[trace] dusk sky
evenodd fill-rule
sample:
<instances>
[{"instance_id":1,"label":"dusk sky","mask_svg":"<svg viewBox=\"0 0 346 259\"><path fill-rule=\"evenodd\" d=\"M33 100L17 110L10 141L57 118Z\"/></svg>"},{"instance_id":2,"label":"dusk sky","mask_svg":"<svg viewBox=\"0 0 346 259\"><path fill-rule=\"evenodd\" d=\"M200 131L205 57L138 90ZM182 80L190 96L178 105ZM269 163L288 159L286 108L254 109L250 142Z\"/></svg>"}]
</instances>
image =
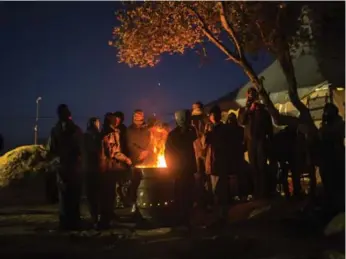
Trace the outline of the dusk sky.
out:
<instances>
[{"instance_id":1,"label":"dusk sky","mask_svg":"<svg viewBox=\"0 0 346 259\"><path fill-rule=\"evenodd\" d=\"M161 62L154 68L130 68L125 64L119 64L116 57L116 49L107 45L111 37L112 29L116 22L114 11L122 5L118 2L0 2L0 83L1 89L0 102L1 132L4 136L7 148L13 145L33 143L36 105L35 101L38 96L42 97L40 109L40 130L39 137L47 137L51 128L56 121L56 108L59 103L67 103L71 109L75 121L84 131L88 117L93 116L103 118L104 112L122 110L125 114L127 125L130 121L132 112L135 108L141 108L147 113L167 114L181 108L190 108L192 103L198 100L207 103L237 88L248 81L242 70L229 61L225 61L225 57L216 47L208 45L209 62L201 67L199 57L192 51L182 56L164 56ZM270 64L270 58L262 54L253 66L258 73ZM164 116L166 120L171 118Z\"/></svg>"}]
</instances>

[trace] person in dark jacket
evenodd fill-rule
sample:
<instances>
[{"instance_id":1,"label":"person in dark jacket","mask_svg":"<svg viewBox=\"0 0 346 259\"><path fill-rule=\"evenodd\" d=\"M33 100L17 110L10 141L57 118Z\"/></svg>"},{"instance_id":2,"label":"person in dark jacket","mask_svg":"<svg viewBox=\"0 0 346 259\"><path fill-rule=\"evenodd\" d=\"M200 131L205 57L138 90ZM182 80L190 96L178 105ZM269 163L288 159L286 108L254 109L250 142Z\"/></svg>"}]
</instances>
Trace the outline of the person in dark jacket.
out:
<instances>
[{"instance_id":1,"label":"person in dark jacket","mask_svg":"<svg viewBox=\"0 0 346 259\"><path fill-rule=\"evenodd\" d=\"M238 120L236 114L232 112L228 116L226 123L229 127L230 141L231 149L229 155L231 171L230 173L237 176L238 194L239 198L244 198L249 199L252 192L251 177L249 170L244 157L245 148L244 139L244 128L238 124Z\"/></svg>"},{"instance_id":2,"label":"person in dark jacket","mask_svg":"<svg viewBox=\"0 0 346 259\"><path fill-rule=\"evenodd\" d=\"M130 172L130 168L124 164L123 165L118 171L117 169L116 186L116 207L121 208L127 205L128 201L127 185L131 177ZM120 144L121 148L122 148L121 152L127 156L129 156L129 152L128 151L126 134L127 132L127 128L124 124L124 114L120 111L118 111L113 114L114 118L114 128L119 130Z\"/></svg>"},{"instance_id":3,"label":"person in dark jacket","mask_svg":"<svg viewBox=\"0 0 346 259\"><path fill-rule=\"evenodd\" d=\"M48 146L48 153L49 157L54 157L59 159L60 163L60 167L58 175L59 202L60 216L59 214L60 226L62 229L69 230L78 229L80 226L80 211L81 177L79 167L80 160L82 149L82 143L83 135L81 130L72 120L70 110L66 104L62 104L58 106L57 112L59 119L57 123L51 131Z\"/></svg>"},{"instance_id":4,"label":"person in dark jacket","mask_svg":"<svg viewBox=\"0 0 346 259\"><path fill-rule=\"evenodd\" d=\"M151 137L149 129L145 122L144 113L142 110L136 109L133 114L133 123L128 127L126 136L127 138L127 145L130 158L134 166L142 163L148 158L150 153L149 151L150 139ZM141 171L133 167L132 173L130 191L130 198L132 205L132 213L135 213L135 216L139 216L138 211L136 205L137 194L137 190L141 180Z\"/></svg>"},{"instance_id":5,"label":"person in dark jacket","mask_svg":"<svg viewBox=\"0 0 346 259\"><path fill-rule=\"evenodd\" d=\"M323 109L322 125L320 129L321 149L321 161L320 170L328 204L328 208L332 214L334 214L345 211L345 122L339 114L338 108L332 103L327 103Z\"/></svg>"},{"instance_id":6,"label":"person in dark jacket","mask_svg":"<svg viewBox=\"0 0 346 259\"><path fill-rule=\"evenodd\" d=\"M100 168L102 149L102 141L100 129L100 121L95 116L89 119L86 132L84 135L84 151L83 158L84 170L86 174L86 192L89 205L89 209L93 224L97 224L98 222L100 210L100 183Z\"/></svg>"},{"instance_id":7,"label":"person in dark jacket","mask_svg":"<svg viewBox=\"0 0 346 259\"><path fill-rule=\"evenodd\" d=\"M205 141L204 146L207 150L206 159L206 170L211 178L211 186L215 201L215 205L217 205L219 209L219 223L226 223L228 214L229 194L229 174L231 173L230 154L232 153L231 138L230 130L229 126L222 123L221 120L221 110L218 105L211 108L209 118L211 123L207 125L205 136Z\"/></svg>"},{"instance_id":8,"label":"person in dark jacket","mask_svg":"<svg viewBox=\"0 0 346 259\"><path fill-rule=\"evenodd\" d=\"M105 117L105 123L103 128L102 137L101 171L101 178L102 186L101 197L100 220L98 226L101 229L108 229L111 225L111 221L115 218L114 209L115 201L115 197L116 191L115 190L118 174L120 172L132 164L131 159L122 152L123 148L121 144L120 130L115 127L117 119L113 114L108 113Z\"/></svg>"},{"instance_id":9,"label":"person in dark jacket","mask_svg":"<svg viewBox=\"0 0 346 259\"><path fill-rule=\"evenodd\" d=\"M267 160L269 156L271 142L273 134L273 127L271 117L264 105L259 102L259 97L256 88L249 88L247 98L246 107L241 109L239 116L239 123L245 127L244 132L250 165L252 166L254 175L254 195L257 199L269 197L271 190L270 183L273 177L269 171L267 164Z\"/></svg>"},{"instance_id":10,"label":"person in dark jacket","mask_svg":"<svg viewBox=\"0 0 346 259\"><path fill-rule=\"evenodd\" d=\"M300 176L295 169L296 168L295 164L295 153L298 133L297 135L298 128L294 127L288 126L273 135L272 146L274 151L273 153L274 159L278 162L280 171L279 178L279 183L283 185L283 190L285 194L286 198L288 198L291 196L289 188L288 179L288 173L290 169L292 173L293 183L293 188L295 193L299 195L301 187L300 184Z\"/></svg>"},{"instance_id":11,"label":"person in dark jacket","mask_svg":"<svg viewBox=\"0 0 346 259\"><path fill-rule=\"evenodd\" d=\"M175 200L177 216L177 223L190 227L190 211L192 207L193 198L192 195L194 184L194 175L197 171L196 158L194 147L194 142L197 138L196 130L191 124L190 111L186 110L182 110L175 113L176 127L168 135L165 147L165 157L168 169L175 175Z\"/></svg>"}]
</instances>

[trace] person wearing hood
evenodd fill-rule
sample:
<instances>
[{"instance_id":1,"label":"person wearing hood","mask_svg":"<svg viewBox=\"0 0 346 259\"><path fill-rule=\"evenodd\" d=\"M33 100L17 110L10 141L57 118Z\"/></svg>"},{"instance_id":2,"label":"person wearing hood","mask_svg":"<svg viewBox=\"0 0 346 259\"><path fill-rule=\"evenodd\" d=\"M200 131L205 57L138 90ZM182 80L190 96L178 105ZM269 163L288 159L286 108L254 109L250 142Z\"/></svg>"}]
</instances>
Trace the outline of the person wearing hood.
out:
<instances>
[{"instance_id":1,"label":"person wearing hood","mask_svg":"<svg viewBox=\"0 0 346 259\"><path fill-rule=\"evenodd\" d=\"M182 110L175 113L176 126L168 135L165 147L165 156L167 167L174 176L175 174L175 202L177 215L177 223L190 227L190 211L192 207L193 200L192 193L194 186L194 175L197 171L196 157L194 147L194 143L197 138L197 133L195 128L191 126L191 118L190 111L186 110Z\"/></svg>"},{"instance_id":2,"label":"person wearing hood","mask_svg":"<svg viewBox=\"0 0 346 259\"><path fill-rule=\"evenodd\" d=\"M232 170L231 166L230 155L232 150L231 139L231 133L228 126L221 122L221 110L219 106L215 106L210 109L209 119L211 123L207 125L206 129L204 146L207 150L206 159L206 170L210 177L210 182L213 195L214 193L215 203L219 210L219 217L218 222L223 224L227 222L229 198L229 184L228 177Z\"/></svg>"},{"instance_id":3,"label":"person wearing hood","mask_svg":"<svg viewBox=\"0 0 346 259\"><path fill-rule=\"evenodd\" d=\"M47 146L48 150L48 157L60 159L60 168L58 174L59 206L59 214L60 228L67 230L72 230L80 228L80 210L81 178L79 166L82 150L82 143L83 135L81 129L72 121L71 112L66 104L62 104L58 106L57 112L59 120L58 121L51 131L49 142Z\"/></svg>"},{"instance_id":4,"label":"person wearing hood","mask_svg":"<svg viewBox=\"0 0 346 259\"><path fill-rule=\"evenodd\" d=\"M338 108L332 103L327 103L324 108L322 118L322 125L320 129L321 149L321 161L320 170L328 204L329 210L334 214L345 210L345 122L339 114Z\"/></svg>"},{"instance_id":5,"label":"person wearing hood","mask_svg":"<svg viewBox=\"0 0 346 259\"><path fill-rule=\"evenodd\" d=\"M93 224L97 225L99 216L100 208L100 199L99 194L101 189L100 186L100 166L102 150L102 142L100 128L100 123L99 118L93 117L88 120L86 133L84 135L83 161L85 174L86 178L86 191L89 207L89 209Z\"/></svg>"},{"instance_id":6,"label":"person wearing hood","mask_svg":"<svg viewBox=\"0 0 346 259\"><path fill-rule=\"evenodd\" d=\"M115 189L118 176L120 174L130 166L132 165L132 161L123 151L124 146L122 146L120 130L116 126L120 126L119 121L113 113L107 113L105 117L105 123L103 127L102 138L101 170L101 180L102 184L101 198L100 219L98 227L102 229L106 229L110 228L112 219L115 219L114 211L116 189Z\"/></svg>"},{"instance_id":7,"label":"person wearing hood","mask_svg":"<svg viewBox=\"0 0 346 259\"><path fill-rule=\"evenodd\" d=\"M149 156L149 148L151 136L149 129L145 122L144 111L138 109L133 112L132 124L128 127L126 137L128 150L130 158L134 166L143 163ZM142 175L140 170L133 168L132 173L130 191L130 200L132 204L132 213L140 220L141 218L137 209L136 204L137 194L137 190L141 180Z\"/></svg>"},{"instance_id":8,"label":"person wearing hood","mask_svg":"<svg viewBox=\"0 0 346 259\"><path fill-rule=\"evenodd\" d=\"M272 189L271 182L274 176L270 173L270 169L267 165L267 161L269 157L269 148L271 145L273 134L273 126L271 117L264 105L260 103L258 92L255 88L252 87L248 89L246 107L241 109L239 113L239 123L244 126L244 136L247 148L249 160L253 172L254 186L254 196L256 199L267 198L271 193Z\"/></svg>"}]
</instances>

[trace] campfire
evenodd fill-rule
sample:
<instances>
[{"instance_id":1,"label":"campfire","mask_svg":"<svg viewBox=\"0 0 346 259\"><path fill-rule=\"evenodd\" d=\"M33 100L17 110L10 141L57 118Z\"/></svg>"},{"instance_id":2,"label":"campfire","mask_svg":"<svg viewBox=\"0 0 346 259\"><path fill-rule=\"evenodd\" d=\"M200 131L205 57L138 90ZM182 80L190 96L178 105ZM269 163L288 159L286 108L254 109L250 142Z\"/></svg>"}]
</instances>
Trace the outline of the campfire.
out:
<instances>
[{"instance_id":1,"label":"campfire","mask_svg":"<svg viewBox=\"0 0 346 259\"><path fill-rule=\"evenodd\" d=\"M141 164L136 166L138 168L165 168L167 167L164 155L165 147L165 145L169 131L170 130L164 127L163 127L162 123L157 123L151 127L150 130L151 134L151 138L149 148L149 152L150 154L148 158Z\"/></svg>"}]
</instances>

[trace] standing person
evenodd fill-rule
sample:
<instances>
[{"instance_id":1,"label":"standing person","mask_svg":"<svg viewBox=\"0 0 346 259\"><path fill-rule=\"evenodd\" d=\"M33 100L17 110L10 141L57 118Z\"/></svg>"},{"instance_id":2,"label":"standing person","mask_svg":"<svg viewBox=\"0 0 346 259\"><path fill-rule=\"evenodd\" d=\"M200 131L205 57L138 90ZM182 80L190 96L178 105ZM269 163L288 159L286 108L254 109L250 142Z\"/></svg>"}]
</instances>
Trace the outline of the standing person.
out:
<instances>
[{"instance_id":1,"label":"standing person","mask_svg":"<svg viewBox=\"0 0 346 259\"><path fill-rule=\"evenodd\" d=\"M141 163L149 157L149 149L150 141L151 137L149 129L145 121L144 113L141 109L136 109L133 114L133 123L128 127L127 132L127 145L129 153L130 158L133 163L133 165L137 165ZM139 219L141 219L136 206L137 192L138 187L140 183L142 175L140 169L133 168L132 173L130 191L130 197L132 205L132 213Z\"/></svg>"},{"instance_id":2,"label":"standing person","mask_svg":"<svg viewBox=\"0 0 346 259\"><path fill-rule=\"evenodd\" d=\"M114 114L107 113L105 117L105 121L102 134L102 153L101 158L102 181L101 202L99 228L102 229L106 229L110 228L112 219L114 219L115 190L117 178L117 173L122 170L126 165L129 166L133 163L131 161L122 151L120 136L120 130L115 127L116 121Z\"/></svg>"},{"instance_id":3,"label":"standing person","mask_svg":"<svg viewBox=\"0 0 346 259\"><path fill-rule=\"evenodd\" d=\"M197 165L196 180L195 203L199 206L207 207L211 202L205 189L205 184L207 181L207 176L205 172L205 153L203 147L202 140L204 136L204 132L206 123L206 117L204 113L204 107L201 102L197 102L192 105L192 117L191 115L192 126L195 127L197 134L197 138L194 143L194 147L196 155Z\"/></svg>"},{"instance_id":4,"label":"standing person","mask_svg":"<svg viewBox=\"0 0 346 259\"><path fill-rule=\"evenodd\" d=\"M116 201L117 207L123 207L127 205L128 194L126 190L126 187L127 183L130 179L130 170L129 166L125 163L119 163L119 167L116 174L116 196L117 194ZM117 111L113 114L114 118L114 128L118 130L119 134L119 139L121 148L121 152L127 156L129 156L126 137L127 128L124 124L124 120L125 118L123 112L119 111Z\"/></svg>"},{"instance_id":5,"label":"standing person","mask_svg":"<svg viewBox=\"0 0 346 259\"><path fill-rule=\"evenodd\" d=\"M81 153L81 148L83 135L81 129L72 121L71 112L66 104L62 104L58 106L57 112L59 120L58 121L51 131L50 140L48 144L48 155L51 157L57 157L60 161L60 168L58 174L59 202L59 214L60 228L66 230L72 230L80 228L80 210L81 176L78 169Z\"/></svg>"},{"instance_id":6,"label":"standing person","mask_svg":"<svg viewBox=\"0 0 346 259\"><path fill-rule=\"evenodd\" d=\"M207 125L205 136L205 146L207 150L206 161L206 172L210 175L212 191L214 195L215 202L219 210L219 216L218 223L226 223L228 214L229 194L229 182L228 177L231 170L229 153L230 154L232 148L230 145L230 134L229 127L221 122L221 109L217 106L213 106L210 111L209 119L211 123Z\"/></svg>"},{"instance_id":7,"label":"standing person","mask_svg":"<svg viewBox=\"0 0 346 259\"><path fill-rule=\"evenodd\" d=\"M332 215L345 210L345 136L345 123L340 115L337 107L331 103L327 103L323 109L322 125L320 129L321 147L321 165L320 167L322 180L326 194L328 207Z\"/></svg>"},{"instance_id":8,"label":"standing person","mask_svg":"<svg viewBox=\"0 0 346 259\"><path fill-rule=\"evenodd\" d=\"M267 165L267 160L269 156L269 149L273 134L273 127L271 117L268 111L266 110L264 105L260 103L258 94L255 88L249 88L247 95L247 100L245 109L241 109L239 116L239 121L244 127L245 140L248 152L249 161L254 173L254 196L258 199L268 197L271 190L270 183L273 177L269 172Z\"/></svg>"},{"instance_id":9,"label":"standing person","mask_svg":"<svg viewBox=\"0 0 346 259\"><path fill-rule=\"evenodd\" d=\"M102 141L100 129L100 121L95 116L89 119L86 132L84 135L83 162L86 175L86 192L89 205L89 209L92 221L95 226L98 222L100 210L100 171L100 166L102 150Z\"/></svg>"},{"instance_id":10,"label":"standing person","mask_svg":"<svg viewBox=\"0 0 346 259\"><path fill-rule=\"evenodd\" d=\"M182 110L175 113L176 126L168 135L165 147L165 157L167 166L176 177L175 184L175 199L176 207L177 217L177 223L185 226L190 227L190 212L193 200L192 193L194 185L194 175L197 171L196 159L194 147L194 142L197 138L197 136L195 128L191 126L190 112L187 110Z\"/></svg>"},{"instance_id":11,"label":"standing person","mask_svg":"<svg viewBox=\"0 0 346 259\"><path fill-rule=\"evenodd\" d=\"M247 170L246 162L244 156L245 149L244 140L244 128L239 125L237 117L235 113L229 113L226 124L230 127L229 128L231 151L229 154L231 173L237 176L238 193L236 194L241 198L251 199L251 179L248 168Z\"/></svg>"}]
</instances>

